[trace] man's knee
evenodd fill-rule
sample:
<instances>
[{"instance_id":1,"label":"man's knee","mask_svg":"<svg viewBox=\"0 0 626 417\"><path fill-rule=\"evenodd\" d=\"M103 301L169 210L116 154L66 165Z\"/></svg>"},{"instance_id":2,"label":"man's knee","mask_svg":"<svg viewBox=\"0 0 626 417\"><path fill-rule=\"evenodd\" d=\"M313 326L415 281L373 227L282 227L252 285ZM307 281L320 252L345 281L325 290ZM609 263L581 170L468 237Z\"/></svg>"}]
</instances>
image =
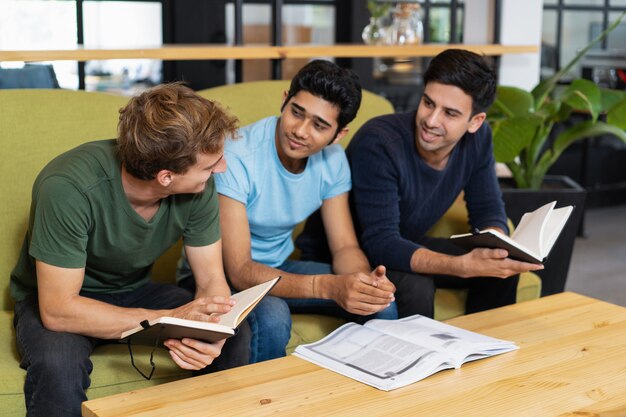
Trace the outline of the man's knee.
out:
<instances>
[{"instance_id":1,"label":"man's knee","mask_svg":"<svg viewBox=\"0 0 626 417\"><path fill-rule=\"evenodd\" d=\"M386 276L393 282L396 287L396 293L395 295L399 318L405 317L417 314L429 317L434 317L434 301L436 288L434 283L433 278L416 274L396 271L388 271Z\"/></svg>"},{"instance_id":2,"label":"man's knee","mask_svg":"<svg viewBox=\"0 0 626 417\"><path fill-rule=\"evenodd\" d=\"M286 302L282 298L271 296L266 296L259 303L253 311L248 317L248 323L252 333L250 362L252 363L285 356L285 350L291 334L291 316L289 308Z\"/></svg>"},{"instance_id":3,"label":"man's knee","mask_svg":"<svg viewBox=\"0 0 626 417\"><path fill-rule=\"evenodd\" d=\"M74 382L80 381L84 388L88 388L89 382L88 377L92 370L93 365L89 357L93 347L86 337L78 335L66 333L57 333L54 342L45 342L46 349L38 349L36 354L33 355L31 351L29 368L36 368L39 373L46 376L44 380L48 381L59 379L65 383L70 380Z\"/></svg>"}]
</instances>

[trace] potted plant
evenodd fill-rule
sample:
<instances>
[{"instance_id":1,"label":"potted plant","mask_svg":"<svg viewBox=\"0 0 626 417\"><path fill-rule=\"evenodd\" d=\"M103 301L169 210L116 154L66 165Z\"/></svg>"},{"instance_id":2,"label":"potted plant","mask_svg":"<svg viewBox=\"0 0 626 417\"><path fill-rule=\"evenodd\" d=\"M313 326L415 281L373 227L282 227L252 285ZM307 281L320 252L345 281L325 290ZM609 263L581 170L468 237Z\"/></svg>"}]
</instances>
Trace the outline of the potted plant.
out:
<instances>
[{"instance_id":1,"label":"potted plant","mask_svg":"<svg viewBox=\"0 0 626 417\"><path fill-rule=\"evenodd\" d=\"M523 214L556 199L559 206L573 204L576 208L567 229L563 231L545 264L545 269L538 274L542 277L542 295L563 291L577 229L581 220L584 207L584 190L568 177L557 181L574 189L573 193L565 191L550 183L555 179L546 176L547 171L557 160L564 150L572 144L585 138L603 135L613 135L626 143L626 92L599 87L591 81L583 79L575 79L565 88L557 83L587 52L619 24L626 14L626 12L577 54L569 63L549 78L541 82L530 92L515 87L499 86L496 99L487 116L493 131L494 153L497 162L505 163L511 172L512 188L502 188L508 217L516 224ZM568 120L574 111L588 114L587 120L567 128L556 135L551 135L555 125Z\"/></svg>"}]
</instances>

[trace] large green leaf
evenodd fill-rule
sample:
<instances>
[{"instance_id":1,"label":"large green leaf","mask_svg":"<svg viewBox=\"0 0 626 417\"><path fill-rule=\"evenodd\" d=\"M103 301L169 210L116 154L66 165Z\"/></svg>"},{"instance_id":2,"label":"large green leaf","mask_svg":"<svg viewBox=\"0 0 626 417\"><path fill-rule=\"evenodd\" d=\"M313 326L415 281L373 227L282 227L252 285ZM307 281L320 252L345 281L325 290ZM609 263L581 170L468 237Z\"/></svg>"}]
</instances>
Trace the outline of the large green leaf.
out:
<instances>
[{"instance_id":1,"label":"large green leaf","mask_svg":"<svg viewBox=\"0 0 626 417\"><path fill-rule=\"evenodd\" d=\"M511 162L518 156L522 150L529 146L542 122L541 118L533 114L521 117L514 117L494 123L493 128L494 154L497 162Z\"/></svg>"},{"instance_id":2,"label":"large green leaf","mask_svg":"<svg viewBox=\"0 0 626 417\"><path fill-rule=\"evenodd\" d=\"M602 102L602 111L607 112L615 105L623 100L626 100L626 92L618 90L606 88L601 88Z\"/></svg>"},{"instance_id":3,"label":"large green leaf","mask_svg":"<svg viewBox=\"0 0 626 417\"><path fill-rule=\"evenodd\" d=\"M623 100L613 105L610 109L607 114L607 122L612 125L614 125L622 130L626 130L626 96Z\"/></svg>"},{"instance_id":4,"label":"large green leaf","mask_svg":"<svg viewBox=\"0 0 626 417\"><path fill-rule=\"evenodd\" d=\"M528 92L520 88L507 86L499 86L497 89L497 94L494 106L499 109L508 116L523 116L534 111L534 101L532 95Z\"/></svg>"},{"instance_id":5,"label":"large green leaf","mask_svg":"<svg viewBox=\"0 0 626 417\"><path fill-rule=\"evenodd\" d=\"M595 122L597 119L602 107L600 88L594 83L588 80L582 79L575 79L568 87L563 94L561 99L575 110L589 112Z\"/></svg>"}]
</instances>

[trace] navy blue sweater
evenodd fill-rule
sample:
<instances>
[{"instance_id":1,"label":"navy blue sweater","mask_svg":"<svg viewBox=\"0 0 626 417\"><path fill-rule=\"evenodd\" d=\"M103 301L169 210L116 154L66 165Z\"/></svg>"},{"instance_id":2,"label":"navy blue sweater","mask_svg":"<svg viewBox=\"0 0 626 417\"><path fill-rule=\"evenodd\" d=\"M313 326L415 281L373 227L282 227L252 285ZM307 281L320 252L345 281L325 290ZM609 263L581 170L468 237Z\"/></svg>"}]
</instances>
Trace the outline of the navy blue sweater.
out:
<instances>
[{"instance_id":1,"label":"navy blue sweater","mask_svg":"<svg viewBox=\"0 0 626 417\"><path fill-rule=\"evenodd\" d=\"M361 243L372 265L384 264L391 269L410 272L410 259L425 234L443 215L463 190L470 217L469 224L473 227L480 229L490 226L508 230L502 197L495 174L491 132L490 128L485 122L475 134L466 133L452 151L445 169L438 171L429 166L418 154L415 142L415 111L374 118L362 126L351 141L347 151L352 171L353 186L352 197L355 208L355 220Z\"/></svg>"}]
</instances>

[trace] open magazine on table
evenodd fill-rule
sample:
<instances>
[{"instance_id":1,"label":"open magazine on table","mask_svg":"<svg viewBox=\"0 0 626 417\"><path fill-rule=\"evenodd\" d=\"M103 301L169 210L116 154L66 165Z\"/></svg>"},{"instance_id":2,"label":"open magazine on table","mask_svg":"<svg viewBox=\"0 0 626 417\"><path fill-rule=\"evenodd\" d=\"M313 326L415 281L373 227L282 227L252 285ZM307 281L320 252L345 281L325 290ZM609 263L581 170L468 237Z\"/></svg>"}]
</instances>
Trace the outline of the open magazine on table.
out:
<instances>
[{"instance_id":1,"label":"open magazine on table","mask_svg":"<svg viewBox=\"0 0 626 417\"><path fill-rule=\"evenodd\" d=\"M465 362L481 359L518 349L513 342L498 339L462 329L418 315L396 320L371 320L363 325L352 323L345 324L318 342L297 346L294 355L328 369L382 390L388 391L416 382L444 369L458 368Z\"/></svg>"}]
</instances>

